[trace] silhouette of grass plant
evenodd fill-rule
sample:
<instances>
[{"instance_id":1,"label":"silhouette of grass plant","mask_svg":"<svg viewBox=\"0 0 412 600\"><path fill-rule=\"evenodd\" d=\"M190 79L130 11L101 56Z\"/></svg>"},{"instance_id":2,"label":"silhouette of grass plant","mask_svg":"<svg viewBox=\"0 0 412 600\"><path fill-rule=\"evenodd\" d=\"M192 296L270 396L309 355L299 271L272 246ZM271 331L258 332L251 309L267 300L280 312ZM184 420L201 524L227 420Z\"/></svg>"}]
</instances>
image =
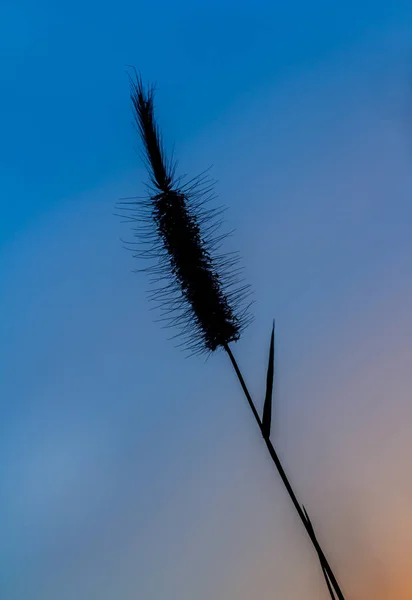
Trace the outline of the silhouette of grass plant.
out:
<instances>
[{"instance_id":1,"label":"silhouette of grass plant","mask_svg":"<svg viewBox=\"0 0 412 600\"><path fill-rule=\"evenodd\" d=\"M152 282L156 286L149 295L162 314L161 320L168 326L176 327L183 340L180 345L190 349L192 353L211 353L221 348L227 353L258 426L269 453L317 554L331 599L345 600L342 591L315 534L313 526L304 506L299 503L270 438L272 397L274 373L275 322L272 327L263 414L260 418L229 344L239 340L244 329L253 320L249 311L251 304L246 302L251 293L250 286L245 285L240 275L239 254L218 253L226 233L217 235L225 208L206 208L213 195L212 181L204 174L184 183L183 178L175 177L176 163L166 159L159 128L154 115L154 87L144 88L141 77L134 70L135 78L130 77L131 96L136 124L144 148L143 159L150 174L146 197L118 203L132 222L137 224L135 232L138 257L150 259L152 264L139 271L147 271Z\"/></svg>"}]
</instances>

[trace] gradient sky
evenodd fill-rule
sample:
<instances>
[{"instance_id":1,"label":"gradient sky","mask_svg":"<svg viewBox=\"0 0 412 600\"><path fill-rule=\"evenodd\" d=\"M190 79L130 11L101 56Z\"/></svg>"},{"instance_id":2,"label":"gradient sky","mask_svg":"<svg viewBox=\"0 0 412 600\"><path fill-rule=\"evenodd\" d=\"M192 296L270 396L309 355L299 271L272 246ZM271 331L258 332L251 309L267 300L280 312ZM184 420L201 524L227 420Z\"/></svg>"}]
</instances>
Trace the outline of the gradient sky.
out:
<instances>
[{"instance_id":1,"label":"gradient sky","mask_svg":"<svg viewBox=\"0 0 412 600\"><path fill-rule=\"evenodd\" d=\"M328 599L314 552L269 460L225 354L187 360L155 322L146 297L147 279L131 270L140 266L122 246L119 237L131 239L130 228L113 215L118 197L142 194L145 175L139 163L125 65L134 64L146 80L157 81L157 108L167 148L174 146L182 171L194 175L212 165L220 201L228 205L228 226L237 228L227 247L242 250L247 278L255 290L255 321L234 349L254 396L262 399L271 320L277 318L277 372L273 438L300 499L304 502L348 600L409 600L412 596L412 384L411 380L412 348L412 122L412 8L409 2L262 2L157 3L21 2L14 0L0 5L0 132L0 175L3 217L0 223L0 484L0 593L9 600L274 600Z\"/></svg>"}]
</instances>

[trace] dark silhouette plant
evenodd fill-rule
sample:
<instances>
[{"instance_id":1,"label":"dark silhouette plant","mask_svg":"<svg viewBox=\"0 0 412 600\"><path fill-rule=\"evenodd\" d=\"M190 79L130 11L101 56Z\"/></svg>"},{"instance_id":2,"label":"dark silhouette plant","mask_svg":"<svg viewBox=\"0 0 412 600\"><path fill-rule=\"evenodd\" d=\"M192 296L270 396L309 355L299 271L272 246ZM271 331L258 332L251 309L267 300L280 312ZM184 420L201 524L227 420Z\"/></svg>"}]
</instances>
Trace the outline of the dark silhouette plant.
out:
<instances>
[{"instance_id":1,"label":"dark silhouette plant","mask_svg":"<svg viewBox=\"0 0 412 600\"><path fill-rule=\"evenodd\" d=\"M244 328L253 320L249 312L251 302L245 303L250 296L250 286L244 284L240 276L239 257L237 253L217 253L226 234L217 234L224 208L206 208L213 195L213 185L207 175L203 174L185 183L175 176L176 162L166 160L161 137L154 113L154 87L144 88L141 78L135 71L135 78L130 77L132 99L135 120L144 148L143 159L148 169L150 178L146 197L120 202L121 208L128 211L129 220L138 224L135 233L138 247L137 256L152 260L148 268L138 270L148 272L153 284L162 284L151 292L150 298L155 301L167 326L177 326L178 334L184 338L181 344L195 353L211 353L222 347L228 355L261 433L269 453L297 512L316 551L331 599L344 600L344 596L315 534L313 526L304 506L299 503L270 438L274 363L275 322L272 327L263 414L260 418L229 344L238 341Z\"/></svg>"}]
</instances>

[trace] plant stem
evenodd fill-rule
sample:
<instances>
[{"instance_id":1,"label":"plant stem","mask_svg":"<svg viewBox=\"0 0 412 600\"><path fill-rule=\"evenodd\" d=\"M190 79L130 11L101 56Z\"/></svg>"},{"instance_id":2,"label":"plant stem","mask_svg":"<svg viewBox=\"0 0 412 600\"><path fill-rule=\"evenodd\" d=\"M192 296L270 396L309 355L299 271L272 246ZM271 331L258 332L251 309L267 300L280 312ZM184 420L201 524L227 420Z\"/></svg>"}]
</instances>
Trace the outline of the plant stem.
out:
<instances>
[{"instance_id":1,"label":"plant stem","mask_svg":"<svg viewBox=\"0 0 412 600\"><path fill-rule=\"evenodd\" d=\"M299 503L275 449L272 444L269 438L264 435L262 429L262 424L252 399L236 361L227 343L224 348L230 359L240 383L253 414L261 432L271 457L274 463L298 514L307 532L318 555L328 589L332 600L336 600L331 588L332 585L337 595L338 600L345 600L339 585L315 535L314 529L306 512Z\"/></svg>"}]
</instances>

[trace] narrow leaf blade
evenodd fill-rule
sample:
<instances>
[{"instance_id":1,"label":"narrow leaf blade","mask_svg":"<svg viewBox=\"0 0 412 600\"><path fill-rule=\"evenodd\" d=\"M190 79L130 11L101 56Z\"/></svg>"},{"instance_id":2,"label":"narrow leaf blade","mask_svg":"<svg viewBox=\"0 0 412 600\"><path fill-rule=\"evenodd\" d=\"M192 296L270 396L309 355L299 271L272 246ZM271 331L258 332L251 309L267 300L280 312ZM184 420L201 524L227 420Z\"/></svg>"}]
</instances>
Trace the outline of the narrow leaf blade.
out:
<instances>
[{"instance_id":1,"label":"narrow leaf blade","mask_svg":"<svg viewBox=\"0 0 412 600\"><path fill-rule=\"evenodd\" d=\"M262 421L262 433L265 439L269 439L271 426L272 408L272 399L274 375L274 343L275 321L273 321L270 346L267 374L266 385L266 389Z\"/></svg>"},{"instance_id":2,"label":"narrow leaf blade","mask_svg":"<svg viewBox=\"0 0 412 600\"><path fill-rule=\"evenodd\" d=\"M302 507L307 523L310 528L310 530L314 533L313 527L307 512L305 507L303 504Z\"/></svg>"}]
</instances>

